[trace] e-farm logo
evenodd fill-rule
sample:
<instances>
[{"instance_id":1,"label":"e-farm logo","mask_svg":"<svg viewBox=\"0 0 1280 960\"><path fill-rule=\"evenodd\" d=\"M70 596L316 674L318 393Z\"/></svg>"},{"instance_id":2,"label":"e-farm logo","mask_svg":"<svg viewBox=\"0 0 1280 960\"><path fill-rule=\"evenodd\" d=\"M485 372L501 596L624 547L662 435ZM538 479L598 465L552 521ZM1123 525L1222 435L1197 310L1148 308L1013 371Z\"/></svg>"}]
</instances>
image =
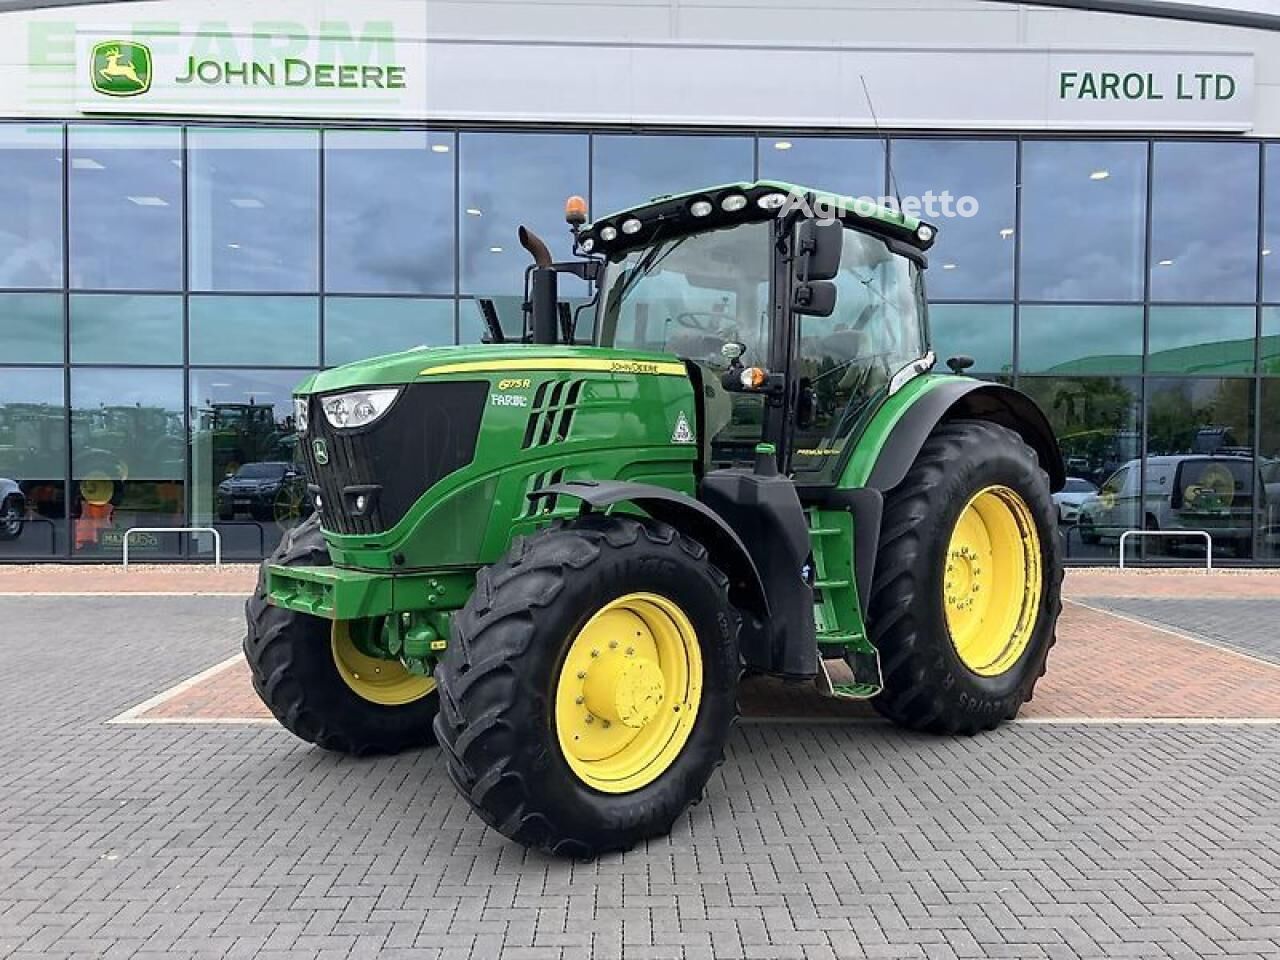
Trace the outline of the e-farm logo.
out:
<instances>
[{"instance_id":1,"label":"e-farm logo","mask_svg":"<svg viewBox=\"0 0 1280 960\"><path fill-rule=\"evenodd\" d=\"M153 68L151 51L145 44L128 41L105 41L94 45L90 61L92 89L101 94L113 97L130 97L144 94L150 89Z\"/></svg>"}]
</instances>

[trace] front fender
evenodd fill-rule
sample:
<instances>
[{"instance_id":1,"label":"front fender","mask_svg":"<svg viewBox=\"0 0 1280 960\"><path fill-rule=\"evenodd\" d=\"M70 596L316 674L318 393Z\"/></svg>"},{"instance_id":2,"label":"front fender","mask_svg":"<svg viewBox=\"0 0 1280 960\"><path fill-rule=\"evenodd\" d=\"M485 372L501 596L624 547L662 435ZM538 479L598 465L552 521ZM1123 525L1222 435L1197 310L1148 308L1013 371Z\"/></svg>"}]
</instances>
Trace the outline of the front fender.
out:
<instances>
[{"instance_id":1,"label":"front fender","mask_svg":"<svg viewBox=\"0 0 1280 960\"><path fill-rule=\"evenodd\" d=\"M625 502L633 504L658 521L667 523L701 543L707 550L713 562L730 580L730 597L734 604L767 622L770 614L768 600L759 572L747 549L733 529L717 514L698 500L677 491L651 484L621 481L568 481L549 485L529 494L530 501L555 496L567 496L580 500L591 508L601 509Z\"/></svg>"}]
</instances>

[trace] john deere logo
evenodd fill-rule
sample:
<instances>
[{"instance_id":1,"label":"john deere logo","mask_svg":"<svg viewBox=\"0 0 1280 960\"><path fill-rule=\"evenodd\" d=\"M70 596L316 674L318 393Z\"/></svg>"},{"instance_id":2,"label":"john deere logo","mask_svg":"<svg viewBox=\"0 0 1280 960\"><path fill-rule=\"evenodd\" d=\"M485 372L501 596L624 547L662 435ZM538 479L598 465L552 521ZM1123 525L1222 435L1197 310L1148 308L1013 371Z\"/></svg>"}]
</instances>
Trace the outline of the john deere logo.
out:
<instances>
[{"instance_id":1,"label":"john deere logo","mask_svg":"<svg viewBox=\"0 0 1280 960\"><path fill-rule=\"evenodd\" d=\"M312 445L316 461L320 465L327 465L329 458L326 442L322 439L314 439Z\"/></svg>"},{"instance_id":2,"label":"john deere logo","mask_svg":"<svg viewBox=\"0 0 1280 960\"><path fill-rule=\"evenodd\" d=\"M104 95L116 97L130 97L145 93L150 89L152 74L152 57L148 46L133 42L109 41L96 44L93 49L91 61L91 81L94 90Z\"/></svg>"}]
</instances>

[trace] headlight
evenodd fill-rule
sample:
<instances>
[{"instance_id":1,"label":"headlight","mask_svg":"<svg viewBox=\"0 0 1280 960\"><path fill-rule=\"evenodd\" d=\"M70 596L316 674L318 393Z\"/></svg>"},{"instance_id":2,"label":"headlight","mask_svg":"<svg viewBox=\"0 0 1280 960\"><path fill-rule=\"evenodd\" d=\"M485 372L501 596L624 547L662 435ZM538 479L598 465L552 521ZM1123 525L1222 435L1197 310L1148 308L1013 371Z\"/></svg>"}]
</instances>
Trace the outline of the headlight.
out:
<instances>
[{"instance_id":1,"label":"headlight","mask_svg":"<svg viewBox=\"0 0 1280 960\"><path fill-rule=\"evenodd\" d=\"M295 426L298 433L305 434L308 428L309 410L309 397L293 397Z\"/></svg>"},{"instance_id":2,"label":"headlight","mask_svg":"<svg viewBox=\"0 0 1280 960\"><path fill-rule=\"evenodd\" d=\"M400 391L394 388L351 392L322 398L321 405L326 418L331 425L337 428L355 428L365 426L375 421L389 409Z\"/></svg>"}]
</instances>

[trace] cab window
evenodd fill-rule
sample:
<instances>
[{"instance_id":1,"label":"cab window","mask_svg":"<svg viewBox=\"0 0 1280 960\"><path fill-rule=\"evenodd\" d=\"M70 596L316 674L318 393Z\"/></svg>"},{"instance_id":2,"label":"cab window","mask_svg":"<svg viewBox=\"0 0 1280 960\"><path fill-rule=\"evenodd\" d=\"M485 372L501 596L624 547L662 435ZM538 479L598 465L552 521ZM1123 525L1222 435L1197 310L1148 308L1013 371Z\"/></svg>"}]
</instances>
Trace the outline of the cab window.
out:
<instances>
[{"instance_id":1,"label":"cab window","mask_svg":"<svg viewBox=\"0 0 1280 960\"><path fill-rule=\"evenodd\" d=\"M872 407L872 401L886 390L895 373L925 353L922 312L923 296L919 268L908 259L894 254L881 240L850 228L846 228L839 272L834 281L838 290L835 308L830 317L798 317L797 372L801 394L792 467L798 478L812 483L836 468L839 455L863 413Z\"/></svg>"}]
</instances>

